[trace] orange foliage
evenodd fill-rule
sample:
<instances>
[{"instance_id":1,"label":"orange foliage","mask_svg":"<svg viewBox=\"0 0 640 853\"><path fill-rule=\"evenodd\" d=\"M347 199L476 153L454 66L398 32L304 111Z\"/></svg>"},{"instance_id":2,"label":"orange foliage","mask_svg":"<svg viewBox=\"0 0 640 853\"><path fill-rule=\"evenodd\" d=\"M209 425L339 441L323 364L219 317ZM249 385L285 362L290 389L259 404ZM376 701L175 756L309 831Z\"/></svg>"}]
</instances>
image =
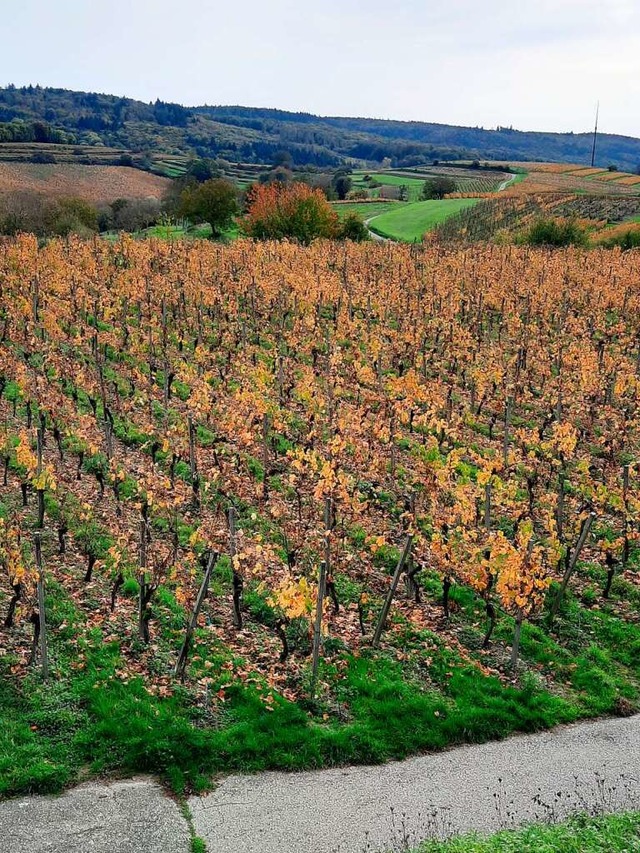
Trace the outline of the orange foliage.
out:
<instances>
[{"instance_id":1,"label":"orange foliage","mask_svg":"<svg viewBox=\"0 0 640 853\"><path fill-rule=\"evenodd\" d=\"M247 203L247 213L242 222L243 230L250 236L260 239L273 239L292 238L306 244L317 238L334 236L338 228L339 219L320 188L312 188L306 184L298 182L287 184L274 182L269 184L255 185L250 191Z\"/></svg>"}]
</instances>

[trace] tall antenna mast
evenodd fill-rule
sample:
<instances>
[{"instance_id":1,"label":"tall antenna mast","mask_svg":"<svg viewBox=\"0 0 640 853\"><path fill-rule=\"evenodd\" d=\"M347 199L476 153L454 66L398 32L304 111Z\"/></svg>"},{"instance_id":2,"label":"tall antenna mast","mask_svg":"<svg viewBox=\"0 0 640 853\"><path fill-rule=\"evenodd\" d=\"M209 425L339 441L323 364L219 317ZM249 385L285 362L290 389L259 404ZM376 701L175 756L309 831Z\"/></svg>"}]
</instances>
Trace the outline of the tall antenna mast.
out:
<instances>
[{"instance_id":1,"label":"tall antenna mast","mask_svg":"<svg viewBox=\"0 0 640 853\"><path fill-rule=\"evenodd\" d=\"M597 103L595 123L592 151L591 162L591 167L594 167L596 150L597 135L598 129L599 107L599 100Z\"/></svg>"}]
</instances>

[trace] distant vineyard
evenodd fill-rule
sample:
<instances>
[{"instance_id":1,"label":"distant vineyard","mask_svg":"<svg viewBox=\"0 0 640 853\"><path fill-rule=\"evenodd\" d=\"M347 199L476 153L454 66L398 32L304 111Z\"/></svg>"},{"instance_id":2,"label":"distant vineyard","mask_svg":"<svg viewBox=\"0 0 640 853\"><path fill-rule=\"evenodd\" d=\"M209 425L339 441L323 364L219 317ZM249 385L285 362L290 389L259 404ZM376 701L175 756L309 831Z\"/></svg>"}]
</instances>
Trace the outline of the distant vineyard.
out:
<instances>
[{"instance_id":1,"label":"distant vineyard","mask_svg":"<svg viewBox=\"0 0 640 853\"><path fill-rule=\"evenodd\" d=\"M500 232L511 235L524 229L536 219L542 217L553 217L576 218L600 226L621 221L640 214L640 197L583 196L572 194L558 194L543 193L528 195L512 196L506 195L482 201L473 208L463 210L437 227L431 237L436 240L460 242L473 242L492 239Z\"/></svg>"},{"instance_id":2,"label":"distant vineyard","mask_svg":"<svg viewBox=\"0 0 640 853\"><path fill-rule=\"evenodd\" d=\"M162 198L168 186L169 182L164 178L132 168L115 166L55 164L11 163L0 162L0 193L19 192L34 192L51 197L77 196L91 202L112 201L118 198Z\"/></svg>"},{"instance_id":3,"label":"distant vineyard","mask_svg":"<svg viewBox=\"0 0 640 853\"><path fill-rule=\"evenodd\" d=\"M540 195L514 197L504 196L479 202L475 207L463 210L440 225L432 233L432 239L437 241L470 242L489 240L501 231L510 233L525 226L537 217L554 212L556 207L569 201L573 197L561 195L554 196Z\"/></svg>"},{"instance_id":4,"label":"distant vineyard","mask_svg":"<svg viewBox=\"0 0 640 853\"><path fill-rule=\"evenodd\" d=\"M121 158L134 156L124 148L112 148L104 146L74 145L63 145L39 143L12 143L2 142L0 146L0 162L28 163L35 162L40 158L58 163L72 163L80 165L122 165Z\"/></svg>"},{"instance_id":5,"label":"distant vineyard","mask_svg":"<svg viewBox=\"0 0 640 853\"><path fill-rule=\"evenodd\" d=\"M353 189L366 190L370 197L375 197L384 193L383 187L405 188L406 201L420 201L425 181L446 177L456 182L455 195L459 197L489 195L497 191L501 185L511 177L510 173L497 170L477 169L461 166L427 166L404 170L394 170L373 172L357 171L352 174Z\"/></svg>"},{"instance_id":6,"label":"distant vineyard","mask_svg":"<svg viewBox=\"0 0 640 853\"><path fill-rule=\"evenodd\" d=\"M565 166L561 172L560 167L553 169L540 167L536 164L527 164L528 174L524 180L509 187L506 191L509 195L516 195L547 192L555 193L566 192L582 192L592 195L602 195L606 194L617 195L637 195L640 190L640 178L625 173L604 171L600 169L575 169L568 171Z\"/></svg>"}]
</instances>

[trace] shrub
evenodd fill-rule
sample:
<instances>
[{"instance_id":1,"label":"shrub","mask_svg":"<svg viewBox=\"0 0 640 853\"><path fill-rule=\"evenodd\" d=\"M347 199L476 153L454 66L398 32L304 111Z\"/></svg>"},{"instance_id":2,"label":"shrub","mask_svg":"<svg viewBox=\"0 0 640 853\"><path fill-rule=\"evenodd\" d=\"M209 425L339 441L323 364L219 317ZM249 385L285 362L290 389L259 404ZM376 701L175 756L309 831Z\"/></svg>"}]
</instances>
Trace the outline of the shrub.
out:
<instances>
[{"instance_id":1,"label":"shrub","mask_svg":"<svg viewBox=\"0 0 640 853\"><path fill-rule=\"evenodd\" d=\"M351 240L357 242L361 242L369 238L368 230L362 218L357 213L353 212L347 214L344 218L339 228L338 237L341 239Z\"/></svg>"},{"instance_id":2,"label":"shrub","mask_svg":"<svg viewBox=\"0 0 640 853\"><path fill-rule=\"evenodd\" d=\"M35 152L30 158L32 163L37 164L56 164L57 162L56 157L52 153L46 152Z\"/></svg>"},{"instance_id":3,"label":"shrub","mask_svg":"<svg viewBox=\"0 0 640 853\"><path fill-rule=\"evenodd\" d=\"M534 222L530 228L523 236L522 241L528 245L560 247L569 245L586 246L588 242L587 234L575 220L551 219L540 218Z\"/></svg>"},{"instance_id":4,"label":"shrub","mask_svg":"<svg viewBox=\"0 0 640 853\"><path fill-rule=\"evenodd\" d=\"M247 197L247 213L242 223L242 228L246 234L257 239L275 239L292 238L306 245L318 238L330 238L336 236L339 230L338 216L328 202L320 189L314 189L305 184L297 182L289 184L275 183L254 186Z\"/></svg>"}]
</instances>

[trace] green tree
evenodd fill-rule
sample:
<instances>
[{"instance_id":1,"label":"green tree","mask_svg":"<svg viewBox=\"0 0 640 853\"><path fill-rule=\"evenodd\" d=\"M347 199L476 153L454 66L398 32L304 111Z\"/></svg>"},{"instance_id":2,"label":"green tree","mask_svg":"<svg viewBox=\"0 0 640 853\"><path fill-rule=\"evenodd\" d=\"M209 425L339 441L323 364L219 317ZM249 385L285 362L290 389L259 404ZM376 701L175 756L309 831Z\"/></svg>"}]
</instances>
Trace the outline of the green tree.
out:
<instances>
[{"instance_id":1,"label":"green tree","mask_svg":"<svg viewBox=\"0 0 640 853\"><path fill-rule=\"evenodd\" d=\"M352 179L346 172L339 172L334 175L332 182L332 186L339 200L344 200L350 191L352 186Z\"/></svg>"},{"instance_id":2,"label":"green tree","mask_svg":"<svg viewBox=\"0 0 640 853\"><path fill-rule=\"evenodd\" d=\"M451 178L443 176L425 180L421 196L424 200L437 199L443 199L446 195L456 191L456 182Z\"/></svg>"},{"instance_id":3,"label":"green tree","mask_svg":"<svg viewBox=\"0 0 640 853\"><path fill-rule=\"evenodd\" d=\"M238 211L238 201L236 187L228 181L221 179L210 179L200 184L187 187L181 194L178 209L178 214L194 222L207 222L211 227L213 237L217 237L232 224L234 217Z\"/></svg>"},{"instance_id":4,"label":"green tree","mask_svg":"<svg viewBox=\"0 0 640 853\"><path fill-rule=\"evenodd\" d=\"M44 216L46 233L64 236L74 233L87 236L98 231L98 212L91 204L80 198L70 197L56 200L51 203Z\"/></svg>"},{"instance_id":5,"label":"green tree","mask_svg":"<svg viewBox=\"0 0 640 853\"><path fill-rule=\"evenodd\" d=\"M356 212L351 212L346 215L340 224L337 235L338 239L351 240L357 242L361 242L369 239L369 232L362 218Z\"/></svg>"}]
</instances>

